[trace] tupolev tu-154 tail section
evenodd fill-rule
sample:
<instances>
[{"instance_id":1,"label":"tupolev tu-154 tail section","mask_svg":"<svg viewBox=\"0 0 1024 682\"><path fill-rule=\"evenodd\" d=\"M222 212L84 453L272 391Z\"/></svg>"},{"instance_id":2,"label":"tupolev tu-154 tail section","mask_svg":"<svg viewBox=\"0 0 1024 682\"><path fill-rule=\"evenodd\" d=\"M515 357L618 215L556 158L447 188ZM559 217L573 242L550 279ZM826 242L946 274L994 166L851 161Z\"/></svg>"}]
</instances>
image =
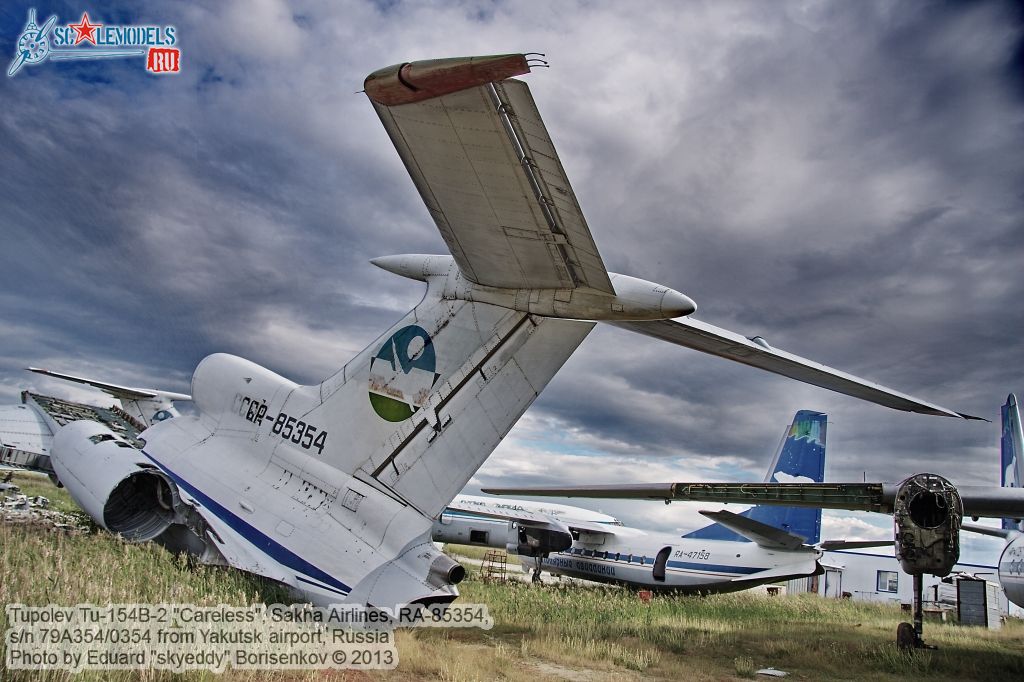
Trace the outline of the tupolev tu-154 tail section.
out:
<instances>
[{"instance_id":1,"label":"tupolev tu-154 tail section","mask_svg":"<svg viewBox=\"0 0 1024 682\"><path fill-rule=\"evenodd\" d=\"M220 354L208 356L194 372L191 391L194 413L161 420L149 414L135 436L87 413L68 421L55 412L38 418L39 444L50 443L51 470L103 527L137 540L153 539L173 549L263 575L296 588L317 604L344 601L382 606L454 600L464 570L429 542L433 523L598 321L607 323L898 409L941 416L969 417L773 348L763 342L687 318L697 307L689 297L664 285L607 271L527 85L511 78L531 70L524 54L400 63L369 75L364 87L451 254L386 256L372 261L384 270L426 283L425 297L414 309L323 383L302 386L242 358ZM155 406L147 401L190 396L116 386L69 375L52 375L92 384L145 410ZM0 438L14 432L27 412L0 412Z\"/></svg>"}]
</instances>

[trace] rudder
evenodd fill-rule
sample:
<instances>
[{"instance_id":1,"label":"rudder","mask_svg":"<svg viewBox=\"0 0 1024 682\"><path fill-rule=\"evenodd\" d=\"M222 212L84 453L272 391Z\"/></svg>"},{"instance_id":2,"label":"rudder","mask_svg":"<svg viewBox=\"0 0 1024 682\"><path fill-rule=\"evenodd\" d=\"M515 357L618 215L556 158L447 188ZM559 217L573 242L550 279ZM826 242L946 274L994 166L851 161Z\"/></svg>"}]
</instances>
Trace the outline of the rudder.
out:
<instances>
[{"instance_id":1,"label":"rudder","mask_svg":"<svg viewBox=\"0 0 1024 682\"><path fill-rule=\"evenodd\" d=\"M1001 487L1021 487L1024 482L1024 438L1022 432L1019 410L1015 395L1011 393L1007 398L1007 402L1001 408L1002 425L1001 446ZM1007 530L1024 530L1024 522L1020 522L1007 518L1002 520L1002 529Z\"/></svg>"},{"instance_id":2,"label":"rudder","mask_svg":"<svg viewBox=\"0 0 1024 682\"><path fill-rule=\"evenodd\" d=\"M768 470L765 482L794 483L823 482L826 447L827 415L815 411L802 410L797 412L792 423L788 428ZM780 507L776 506L755 506L741 515L806 538L806 543L815 544L820 540L821 508ZM688 538L749 542L750 540L716 523L682 536Z\"/></svg>"}]
</instances>

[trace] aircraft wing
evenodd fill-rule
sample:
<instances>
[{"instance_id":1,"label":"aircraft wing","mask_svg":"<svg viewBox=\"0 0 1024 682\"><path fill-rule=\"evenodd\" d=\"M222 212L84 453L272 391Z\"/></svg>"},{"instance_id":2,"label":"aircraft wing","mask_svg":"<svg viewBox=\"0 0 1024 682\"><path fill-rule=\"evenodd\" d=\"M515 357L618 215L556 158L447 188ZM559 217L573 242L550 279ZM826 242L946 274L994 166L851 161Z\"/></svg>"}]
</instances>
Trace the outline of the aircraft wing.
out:
<instances>
[{"instance_id":1,"label":"aircraft wing","mask_svg":"<svg viewBox=\"0 0 1024 682\"><path fill-rule=\"evenodd\" d=\"M526 84L509 78L531 71L525 55L511 55L433 60L391 66L368 75L364 87L462 274L475 283L502 288L561 289L588 287L614 295L611 281L548 133Z\"/></svg>"},{"instance_id":2,"label":"aircraft wing","mask_svg":"<svg viewBox=\"0 0 1024 682\"><path fill-rule=\"evenodd\" d=\"M15 453L31 453L48 455L52 446L53 438L52 430L40 414L25 404L0 406L0 464L25 466L27 463L15 457Z\"/></svg>"},{"instance_id":3,"label":"aircraft wing","mask_svg":"<svg viewBox=\"0 0 1024 682\"><path fill-rule=\"evenodd\" d=\"M894 541L858 541L836 540L829 540L818 543L816 547L824 551L841 550L850 550L866 548L894 546Z\"/></svg>"},{"instance_id":4,"label":"aircraft wing","mask_svg":"<svg viewBox=\"0 0 1024 682\"><path fill-rule=\"evenodd\" d=\"M851 396L900 410L925 414L983 420L979 417L956 412L787 352L772 348L759 336L748 338L737 333L688 317L668 320L608 322L613 325L689 348L728 359Z\"/></svg>"},{"instance_id":5,"label":"aircraft wing","mask_svg":"<svg viewBox=\"0 0 1024 682\"><path fill-rule=\"evenodd\" d=\"M739 483L682 482L622 485L522 488L483 488L484 493L502 495L671 500L805 507L891 513L901 483ZM992 486L962 486L957 488L963 504L965 517L1017 518L1024 517L1024 488L1008 488Z\"/></svg>"},{"instance_id":6,"label":"aircraft wing","mask_svg":"<svg viewBox=\"0 0 1024 682\"><path fill-rule=\"evenodd\" d=\"M968 523L961 523L961 529L980 534L999 538L1003 539L1007 539L1011 536L1020 532L1008 529L997 528Z\"/></svg>"},{"instance_id":7,"label":"aircraft wing","mask_svg":"<svg viewBox=\"0 0 1024 682\"><path fill-rule=\"evenodd\" d=\"M454 499L446 508L450 510L462 511L492 518L514 521L520 524L538 527L553 527L565 530L572 530L590 533L614 535L616 526L592 521L581 521L569 519L560 519L550 515L502 506L490 505L468 504Z\"/></svg>"},{"instance_id":8,"label":"aircraft wing","mask_svg":"<svg viewBox=\"0 0 1024 682\"><path fill-rule=\"evenodd\" d=\"M191 401L191 395L152 389L126 387L100 381L39 368L29 367L27 370L43 375L95 387L118 399L131 400L142 400L162 398L173 401Z\"/></svg>"}]
</instances>

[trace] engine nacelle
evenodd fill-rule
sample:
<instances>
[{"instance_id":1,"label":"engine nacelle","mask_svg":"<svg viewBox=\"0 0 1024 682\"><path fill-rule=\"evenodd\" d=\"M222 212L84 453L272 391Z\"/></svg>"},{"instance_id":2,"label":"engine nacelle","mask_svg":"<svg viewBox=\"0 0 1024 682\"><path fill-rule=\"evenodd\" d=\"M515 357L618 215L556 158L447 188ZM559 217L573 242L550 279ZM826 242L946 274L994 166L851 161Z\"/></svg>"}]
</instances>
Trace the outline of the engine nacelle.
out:
<instances>
[{"instance_id":1,"label":"engine nacelle","mask_svg":"<svg viewBox=\"0 0 1024 682\"><path fill-rule=\"evenodd\" d=\"M452 603L458 596L457 584L465 578L466 574L464 567L437 549L426 534L399 553L398 557L382 564L363 578L353 589L348 598L348 602L391 608L412 604L430 605Z\"/></svg>"},{"instance_id":2,"label":"engine nacelle","mask_svg":"<svg viewBox=\"0 0 1024 682\"><path fill-rule=\"evenodd\" d=\"M173 482L139 451L104 425L94 421L75 421L59 429L55 436L51 454L51 461L58 478L74 499L97 524L132 541L151 540L163 533L176 519L175 510L179 502L177 489Z\"/></svg>"},{"instance_id":3,"label":"engine nacelle","mask_svg":"<svg viewBox=\"0 0 1024 682\"><path fill-rule=\"evenodd\" d=\"M895 527L895 555L905 572L912 575L926 573L942 577L949 574L959 558L959 534L963 513L963 506L958 490L947 480L934 474L918 474L907 479L900 484L894 502L893 515Z\"/></svg>"},{"instance_id":4,"label":"engine nacelle","mask_svg":"<svg viewBox=\"0 0 1024 682\"><path fill-rule=\"evenodd\" d=\"M515 534L516 541L507 543L506 549L509 554L530 557L542 557L554 552L561 552L572 546L573 540L571 533L568 529L551 526L540 527L540 526L516 524L512 529Z\"/></svg>"},{"instance_id":5,"label":"engine nacelle","mask_svg":"<svg viewBox=\"0 0 1024 682\"><path fill-rule=\"evenodd\" d=\"M432 561L428 573L428 582L439 588L460 583L466 577L466 572L463 566L446 555L441 554Z\"/></svg>"},{"instance_id":6,"label":"engine nacelle","mask_svg":"<svg viewBox=\"0 0 1024 682\"><path fill-rule=\"evenodd\" d=\"M294 390L298 385L257 364L239 357L223 353L217 353L208 356L201 361L193 374L191 390L193 402L204 418L217 422L232 417L244 419L249 408L257 410L257 418L248 420L254 424L260 421L268 406L266 402L281 389ZM257 404L249 405L250 400Z\"/></svg>"}]
</instances>

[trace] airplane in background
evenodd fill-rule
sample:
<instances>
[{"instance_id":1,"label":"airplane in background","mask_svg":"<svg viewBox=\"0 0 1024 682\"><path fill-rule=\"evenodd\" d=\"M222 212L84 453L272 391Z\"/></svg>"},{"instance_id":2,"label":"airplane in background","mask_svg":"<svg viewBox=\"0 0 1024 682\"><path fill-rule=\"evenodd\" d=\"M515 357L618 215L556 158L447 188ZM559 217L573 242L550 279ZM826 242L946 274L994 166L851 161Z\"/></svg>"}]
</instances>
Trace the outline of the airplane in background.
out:
<instances>
[{"instance_id":1,"label":"airplane in background","mask_svg":"<svg viewBox=\"0 0 1024 682\"><path fill-rule=\"evenodd\" d=\"M519 544L518 527L510 518L522 513L524 520L528 517L532 520L537 516L548 517L547 523L553 528L564 526L570 528L572 522L622 527L621 521L609 515L580 507L554 503L459 494L434 523L431 536L435 542L508 549Z\"/></svg>"},{"instance_id":2,"label":"airplane in background","mask_svg":"<svg viewBox=\"0 0 1024 682\"><path fill-rule=\"evenodd\" d=\"M382 606L452 602L465 570L431 543L432 525L592 329L599 321L903 411L968 419L973 418L773 348L759 336L747 337L690 318L695 302L666 286L607 271L527 85L514 77L532 70L526 54L405 62L371 73L363 86L451 255L406 254L373 259L380 269L425 283L424 298L406 315L323 383L302 386L240 357L219 353L204 358L193 373L190 396L137 388L116 397L140 408L127 417L29 393L0 422L1 458L9 463L43 463L99 525L134 541L152 540L210 563L228 565L290 585L316 604L344 602ZM193 400L194 413L161 420L157 403L170 398ZM123 387L93 382L116 396Z\"/></svg>"},{"instance_id":3,"label":"airplane in background","mask_svg":"<svg viewBox=\"0 0 1024 682\"><path fill-rule=\"evenodd\" d=\"M434 541L464 543L467 532L490 538L489 546L507 548L508 552L519 555L525 568L532 562L537 582L543 569L553 574L652 589L707 593L737 591L774 581L822 573L818 562L824 549L849 549L892 545L892 541L820 541L821 509L757 506L738 514L727 511L700 511L716 522L682 536L670 533L646 531L613 523L580 522L571 516L576 507L566 506L566 515L557 519L536 511L543 503L509 499L479 498L477 510L468 512L457 500L448 508L463 518L457 523L445 523L445 513L434 527ZM765 481L823 481L826 447L826 414L800 410L789 425L767 471ZM544 523L551 542L541 546L528 544L517 533L526 525ZM484 527L504 522L507 532L482 535Z\"/></svg>"},{"instance_id":4,"label":"airplane in background","mask_svg":"<svg viewBox=\"0 0 1024 682\"><path fill-rule=\"evenodd\" d=\"M1016 605L1024 607L1024 500L1021 501L1013 517L1003 517L1000 529L968 523L962 525L964 530L1005 539L1006 543L998 561L998 579L1008 599ZM1001 462L1001 487L1021 489L1024 482L1024 436L1016 397L1011 392L1001 409L1002 427L1000 461Z\"/></svg>"},{"instance_id":5,"label":"airplane in background","mask_svg":"<svg viewBox=\"0 0 1024 682\"><path fill-rule=\"evenodd\" d=\"M482 491L489 494L624 499L676 500L767 505L820 509L827 508L893 514L895 530L895 555L904 571L914 577L914 623L901 623L896 639L902 648L924 648L922 637L922 577L926 572L940 577L948 575L959 559L959 533L961 529L1006 539L1007 543L999 560L999 581L1010 601L1024 607L1024 488L1020 487L1024 472L1021 455L1024 440L1016 397L1011 393L1002 409L1001 469L1003 486L955 486L943 477L925 473L913 475L898 483L830 483L808 482L724 483L670 483L553 487L486 488ZM984 517L1003 519L1001 529L962 523L964 515L975 518Z\"/></svg>"},{"instance_id":6,"label":"airplane in background","mask_svg":"<svg viewBox=\"0 0 1024 682\"><path fill-rule=\"evenodd\" d=\"M129 432L138 433L163 420L180 416L174 401L191 401L191 396L179 393L149 389L134 388L29 366L28 370L38 374L97 388L117 400L119 404L108 410L97 412L93 406L64 401L65 407L59 411L55 409L52 417L46 413L54 404L45 400L46 409L28 398L27 392L22 395L22 404L0 406L0 464L15 465L24 468L50 472L52 468L50 457L56 428L77 418L93 418L107 424L123 435Z\"/></svg>"}]
</instances>

